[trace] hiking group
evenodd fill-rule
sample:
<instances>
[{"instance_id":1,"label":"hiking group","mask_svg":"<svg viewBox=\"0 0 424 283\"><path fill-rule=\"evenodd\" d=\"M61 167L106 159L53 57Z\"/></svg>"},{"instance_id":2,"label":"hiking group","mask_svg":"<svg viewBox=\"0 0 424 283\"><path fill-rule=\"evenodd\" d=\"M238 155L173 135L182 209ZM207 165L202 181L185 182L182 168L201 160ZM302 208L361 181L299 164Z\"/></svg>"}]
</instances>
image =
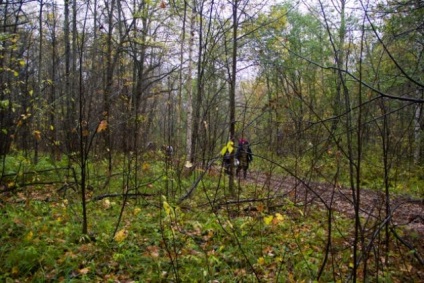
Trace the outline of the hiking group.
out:
<instances>
[{"instance_id":1,"label":"hiking group","mask_svg":"<svg viewBox=\"0 0 424 283\"><path fill-rule=\"evenodd\" d=\"M253 160L253 155L249 143L246 139L242 138L239 141L237 149L234 155L234 142L232 141L229 142L223 155L223 166L226 174L231 174L231 158L234 156L234 165L236 168L236 176L238 176L240 171L243 170L243 176L245 179L247 175L247 171L249 167L249 163Z\"/></svg>"}]
</instances>

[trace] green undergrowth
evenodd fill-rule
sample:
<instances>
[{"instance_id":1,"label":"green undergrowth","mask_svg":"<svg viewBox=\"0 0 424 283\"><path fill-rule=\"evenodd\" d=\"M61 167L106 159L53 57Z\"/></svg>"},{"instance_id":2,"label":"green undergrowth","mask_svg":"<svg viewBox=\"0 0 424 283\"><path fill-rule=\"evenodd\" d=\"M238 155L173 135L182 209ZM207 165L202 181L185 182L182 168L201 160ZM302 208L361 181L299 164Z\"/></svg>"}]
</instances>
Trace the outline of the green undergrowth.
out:
<instances>
[{"instance_id":1,"label":"green undergrowth","mask_svg":"<svg viewBox=\"0 0 424 283\"><path fill-rule=\"evenodd\" d=\"M295 203L284 197L269 198L270 192L267 186L242 180L236 183L233 195L228 192L228 179L216 168L207 172L198 169L188 174L183 168L169 168L161 161L140 163L138 176L134 176L128 164L117 162L114 167L115 172L107 180L104 176L107 163L102 160L98 165L90 164L87 196L88 235L82 235L82 211L79 190L77 185L64 192L62 184L40 184L18 188L0 194L0 282L315 282L344 282L350 280L353 264L352 253L353 221L344 215L307 204ZM378 239L373 239L373 253L366 254L368 272L364 273L369 281L399 282L406 278L418 278L417 267L409 250L391 238L390 253L383 256L384 248L379 246ZM201 176L203 177L192 194L182 202L178 202ZM270 167L263 169L275 173L285 173L276 167ZM124 201L123 192L133 194ZM358 275L365 266L361 263L358 268ZM364 241L364 248L370 243Z\"/></svg>"},{"instance_id":2,"label":"green undergrowth","mask_svg":"<svg viewBox=\"0 0 424 283\"><path fill-rule=\"evenodd\" d=\"M28 199L22 194L8 197L6 203L2 205L0 259L0 281L5 282L157 282L211 282L215 280L222 282L294 282L316 280L323 263L328 232L325 213L314 209L305 209L287 201L281 200L281 205L270 210L265 202L254 202L231 204L231 200L222 195L213 203L206 201L206 194L215 194L211 188L198 191L195 197L178 206L167 200L166 196L158 195L153 197L128 201L120 224L115 235L114 232L122 205L122 198L106 198L88 203L89 235L81 235L81 210L78 202L59 198L55 201L46 202ZM321 282L344 281L349 275L352 263L350 243L352 221L335 213L333 221L332 240L333 250L320 278ZM403 274L396 266L389 267L386 272L395 272L392 278L402 278ZM245 187L241 197L249 199L249 187ZM46 193L38 189L35 194ZM395 259L399 255L394 254L390 257Z\"/></svg>"}]
</instances>

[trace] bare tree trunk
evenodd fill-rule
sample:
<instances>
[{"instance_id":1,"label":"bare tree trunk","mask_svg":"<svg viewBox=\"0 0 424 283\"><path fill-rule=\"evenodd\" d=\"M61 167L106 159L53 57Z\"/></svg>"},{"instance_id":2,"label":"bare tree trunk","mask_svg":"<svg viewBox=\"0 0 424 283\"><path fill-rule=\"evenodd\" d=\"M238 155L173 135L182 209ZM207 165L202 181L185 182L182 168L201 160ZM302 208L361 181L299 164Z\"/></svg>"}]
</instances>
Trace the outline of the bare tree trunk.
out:
<instances>
[{"instance_id":1,"label":"bare tree trunk","mask_svg":"<svg viewBox=\"0 0 424 283\"><path fill-rule=\"evenodd\" d=\"M77 83L78 97L78 113L79 143L80 180L81 192L81 200L83 221L82 222L82 235L88 235L88 222L86 200L87 176L87 163L89 151L89 143L88 141L89 137L88 122L85 117L85 100L83 88L83 80L82 76L83 70L83 48L85 32L83 30L82 35L80 49L78 50L77 40L76 17L76 0L74 0L73 7L73 41L73 72L74 82ZM78 63L79 61L79 71L77 77L77 56L79 50Z\"/></svg>"},{"instance_id":2,"label":"bare tree trunk","mask_svg":"<svg viewBox=\"0 0 424 283\"><path fill-rule=\"evenodd\" d=\"M42 58L43 50L43 9L44 4L43 0L40 0L39 15L39 44L38 65L38 90L37 90L39 98L41 98L42 89L43 81L42 83L43 62ZM38 163L39 145L39 140L38 138L34 138L34 164ZM39 131L40 129L40 120L39 115L36 115L36 120L35 118L36 124L36 130ZM39 106L35 105L33 106L37 107Z\"/></svg>"},{"instance_id":3,"label":"bare tree trunk","mask_svg":"<svg viewBox=\"0 0 424 283\"><path fill-rule=\"evenodd\" d=\"M192 159L194 162L194 159L197 154L199 142L199 136L200 134L199 129L202 104L203 88L203 76L204 72L203 57L203 48L204 50L203 43L203 13L204 1L200 1L198 14L200 15L199 20L199 33L198 38L199 36L198 48L197 71L196 98L193 111L194 111L193 120L192 141L191 139L192 146L191 153Z\"/></svg>"},{"instance_id":4,"label":"bare tree trunk","mask_svg":"<svg viewBox=\"0 0 424 283\"><path fill-rule=\"evenodd\" d=\"M415 109L414 122L414 142L415 146L414 153L414 162L415 164L419 164L421 157L421 129L421 122L420 124L421 118L422 108L422 104L417 104ZM419 92L417 89L417 97L419 97Z\"/></svg>"},{"instance_id":5,"label":"bare tree trunk","mask_svg":"<svg viewBox=\"0 0 424 283\"><path fill-rule=\"evenodd\" d=\"M385 214L386 220L390 216L391 212L390 203L390 192L389 190L390 186L389 182L390 178L389 174L390 174L389 156L390 152L390 137L389 122L386 114L391 110L386 108L386 104L383 98L381 101L381 108L383 115L382 141L383 153L384 178L385 198ZM388 258L389 252L390 230L389 223L388 221L385 226L385 244L386 248L385 255L386 256L385 261L386 262L390 259Z\"/></svg>"},{"instance_id":6,"label":"bare tree trunk","mask_svg":"<svg viewBox=\"0 0 424 283\"><path fill-rule=\"evenodd\" d=\"M57 126L56 95L56 82L58 77L57 72L57 47L56 30L57 26L56 17L56 12L57 6L54 4L52 7L53 18L51 39L52 41L52 58L50 68L50 76L53 82L51 85L50 90L51 92L49 98L49 109L50 113L49 117L50 131L50 139L52 143L52 148L51 153L54 158L59 159L60 157L60 151L58 147L58 143Z\"/></svg>"},{"instance_id":7,"label":"bare tree trunk","mask_svg":"<svg viewBox=\"0 0 424 283\"><path fill-rule=\"evenodd\" d=\"M183 78L184 52L186 36L186 30L187 8L187 0L184 0L184 5L182 29L180 49L180 62L179 81L178 90L177 113L177 127L176 138L177 142L176 147L179 148L182 141L181 138L182 123L183 117L182 118L183 113L182 108L183 84ZM187 159L188 161L189 154L188 156L189 151L188 147L186 149Z\"/></svg>"},{"instance_id":8,"label":"bare tree trunk","mask_svg":"<svg viewBox=\"0 0 424 283\"><path fill-rule=\"evenodd\" d=\"M237 43L238 32L237 34L238 26L238 8L239 0L234 0L232 7L233 32L232 39L232 51L231 55L232 59L231 71L230 84L229 100L230 114L229 120L230 132L230 137L233 141L235 138L235 106L236 86L237 64L237 55L238 47ZM230 164L229 189L231 195L234 195L235 191L234 186L234 154L231 155Z\"/></svg>"},{"instance_id":9,"label":"bare tree trunk","mask_svg":"<svg viewBox=\"0 0 424 283\"><path fill-rule=\"evenodd\" d=\"M106 46L107 44L106 57L106 74L104 90L104 97L103 104L104 102L103 113L104 118L109 126L110 122L110 117L111 113L110 106L110 98L113 81L114 65L112 53L112 38L114 27L113 17L114 13L115 5L115 0L110 1L110 7L107 0L105 4L108 11L108 30L107 39ZM107 127L105 134L105 142L108 161L108 172L110 173L112 170L112 140L110 127Z\"/></svg>"},{"instance_id":10,"label":"bare tree trunk","mask_svg":"<svg viewBox=\"0 0 424 283\"><path fill-rule=\"evenodd\" d=\"M63 121L66 139L67 144L66 144L68 155L72 150L72 143L71 127L72 129L71 109L65 109L66 106L70 106L72 102L70 86L70 60L71 56L70 51L70 38L69 23L70 25L69 18L69 0L64 0L64 34L65 56L65 85L64 90L66 102L62 104L62 113L66 113L66 117Z\"/></svg>"},{"instance_id":11,"label":"bare tree trunk","mask_svg":"<svg viewBox=\"0 0 424 283\"><path fill-rule=\"evenodd\" d=\"M85 15L83 18L83 25L79 34L74 29L73 34L74 39L78 35L79 39L78 44L74 42L74 55L78 54L74 60L76 69L76 64L78 61L78 72L75 72L76 89L78 90L78 114L79 133L80 137L79 142L80 182L81 190L82 212L83 219L82 224L82 235L88 235L88 220L86 195L89 175L88 174L88 165L89 155L92 148L93 141L98 131L90 129L89 118L89 111L86 97L84 73L84 55L86 52L85 48L86 38L86 27L88 19L87 14L89 10L89 2L86 2ZM77 27L75 23L73 27Z\"/></svg>"},{"instance_id":12,"label":"bare tree trunk","mask_svg":"<svg viewBox=\"0 0 424 283\"><path fill-rule=\"evenodd\" d=\"M332 127L332 131L337 131L338 125L341 118L341 114L344 112L345 121L344 128L347 150L345 150L349 165L350 184L354 208L355 214L354 236L352 245L353 247L353 258L352 279L353 283L357 281L357 275L359 268L359 254L360 250L359 245L361 240L360 195L360 189L358 180L360 171L358 165L355 161L358 156L354 154L353 143L352 124L352 119L351 104L349 94L349 90L347 89L344 70L347 69L345 57L346 55L345 49L346 31L346 0L339 0L337 9L340 15L340 25L338 28L338 41L336 42L330 27L330 22L325 11L323 1L319 1L324 18L327 30L333 50L336 68L336 91L333 111L335 118ZM343 144L339 138L335 141L339 149L343 151Z\"/></svg>"},{"instance_id":13,"label":"bare tree trunk","mask_svg":"<svg viewBox=\"0 0 424 283\"><path fill-rule=\"evenodd\" d=\"M193 124L194 120L193 115L193 94L192 77L193 59L192 61L194 44L195 26L196 10L195 6L197 1L193 0L191 13L190 18L190 37L189 42L188 75L187 82L186 86L188 95L186 103L187 103L186 110L187 119L186 136L186 152L187 160L194 163L193 142Z\"/></svg>"}]
</instances>

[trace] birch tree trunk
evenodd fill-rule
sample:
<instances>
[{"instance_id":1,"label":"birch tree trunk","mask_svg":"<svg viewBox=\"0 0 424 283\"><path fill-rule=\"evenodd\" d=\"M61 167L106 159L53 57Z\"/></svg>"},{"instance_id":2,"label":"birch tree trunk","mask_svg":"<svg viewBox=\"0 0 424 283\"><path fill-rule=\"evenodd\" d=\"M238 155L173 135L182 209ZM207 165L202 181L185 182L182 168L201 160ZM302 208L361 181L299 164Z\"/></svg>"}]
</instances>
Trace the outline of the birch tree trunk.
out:
<instances>
[{"instance_id":1,"label":"birch tree trunk","mask_svg":"<svg viewBox=\"0 0 424 283\"><path fill-rule=\"evenodd\" d=\"M187 94L188 94L186 102L187 127L186 132L186 152L187 160L194 163L194 156L192 148L193 144L193 96L192 75L193 61L192 59L193 55L195 28L196 9L195 8L196 2L197 1L193 0L191 13L190 18L190 35L189 44L188 73L187 84L186 82Z\"/></svg>"},{"instance_id":2,"label":"birch tree trunk","mask_svg":"<svg viewBox=\"0 0 424 283\"><path fill-rule=\"evenodd\" d=\"M181 133L183 128L182 126L183 116L182 108L183 84L184 56L184 52L186 36L186 30L187 8L187 2L188 1L184 0L183 16L182 31L181 35L180 52L180 62L179 79L178 90L177 113L177 131L176 135L177 139L177 148L179 148L179 146L182 141L181 137ZM188 149L187 152L188 154Z\"/></svg>"}]
</instances>

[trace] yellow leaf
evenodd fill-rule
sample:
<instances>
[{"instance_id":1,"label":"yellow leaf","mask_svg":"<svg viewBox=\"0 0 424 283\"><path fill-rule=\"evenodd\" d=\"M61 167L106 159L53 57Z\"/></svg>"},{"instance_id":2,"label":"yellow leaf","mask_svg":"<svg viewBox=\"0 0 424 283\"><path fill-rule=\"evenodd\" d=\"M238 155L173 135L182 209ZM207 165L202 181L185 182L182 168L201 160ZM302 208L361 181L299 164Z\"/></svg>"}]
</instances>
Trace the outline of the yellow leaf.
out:
<instances>
[{"instance_id":1,"label":"yellow leaf","mask_svg":"<svg viewBox=\"0 0 424 283\"><path fill-rule=\"evenodd\" d=\"M225 155L226 151L227 151L227 147L225 146L221 149L220 153L222 156Z\"/></svg>"},{"instance_id":2,"label":"yellow leaf","mask_svg":"<svg viewBox=\"0 0 424 283\"><path fill-rule=\"evenodd\" d=\"M12 272L10 272L14 275L20 274L19 273L19 268L16 266L15 265L12 269Z\"/></svg>"},{"instance_id":3,"label":"yellow leaf","mask_svg":"<svg viewBox=\"0 0 424 283\"><path fill-rule=\"evenodd\" d=\"M18 36L13 36L12 38L11 36L10 42L12 43L16 43L18 40Z\"/></svg>"},{"instance_id":4,"label":"yellow leaf","mask_svg":"<svg viewBox=\"0 0 424 283\"><path fill-rule=\"evenodd\" d=\"M225 155L226 152L232 153L234 150L234 142L230 140L222 149L220 153L221 155Z\"/></svg>"},{"instance_id":5,"label":"yellow leaf","mask_svg":"<svg viewBox=\"0 0 424 283\"><path fill-rule=\"evenodd\" d=\"M168 201L164 201L163 204L163 206L167 215L170 216L171 214L172 209L171 206L166 202Z\"/></svg>"},{"instance_id":6,"label":"yellow leaf","mask_svg":"<svg viewBox=\"0 0 424 283\"><path fill-rule=\"evenodd\" d=\"M264 217L264 221L265 225L270 225L274 217L273 215L269 215L271 216L266 216Z\"/></svg>"},{"instance_id":7,"label":"yellow leaf","mask_svg":"<svg viewBox=\"0 0 424 283\"><path fill-rule=\"evenodd\" d=\"M107 129L107 125L108 125L106 120L102 120L99 124L98 129L97 127L97 131L98 133L103 131Z\"/></svg>"},{"instance_id":8,"label":"yellow leaf","mask_svg":"<svg viewBox=\"0 0 424 283\"><path fill-rule=\"evenodd\" d=\"M30 241L33 237L33 232L31 231L26 235L25 240Z\"/></svg>"},{"instance_id":9,"label":"yellow leaf","mask_svg":"<svg viewBox=\"0 0 424 283\"><path fill-rule=\"evenodd\" d=\"M126 239L128 232L126 231L128 230L122 229L116 233L114 237L114 240L119 243L124 241Z\"/></svg>"},{"instance_id":10,"label":"yellow leaf","mask_svg":"<svg viewBox=\"0 0 424 283\"><path fill-rule=\"evenodd\" d=\"M275 220L276 218L277 222L280 222L284 220L284 218L280 213L276 213L275 216Z\"/></svg>"},{"instance_id":11,"label":"yellow leaf","mask_svg":"<svg viewBox=\"0 0 424 283\"><path fill-rule=\"evenodd\" d=\"M134 207L133 214L134 216L138 215L141 211L142 210L138 207L136 207L135 209Z\"/></svg>"},{"instance_id":12,"label":"yellow leaf","mask_svg":"<svg viewBox=\"0 0 424 283\"><path fill-rule=\"evenodd\" d=\"M282 221L283 219L284 221L284 217L279 213L276 213L275 216L277 219Z\"/></svg>"},{"instance_id":13,"label":"yellow leaf","mask_svg":"<svg viewBox=\"0 0 424 283\"><path fill-rule=\"evenodd\" d=\"M265 263L265 259L263 257L259 257L257 261L258 264L260 265L264 265Z\"/></svg>"},{"instance_id":14,"label":"yellow leaf","mask_svg":"<svg viewBox=\"0 0 424 283\"><path fill-rule=\"evenodd\" d=\"M145 162L142 164L142 169L143 171L147 171L151 168L150 167L149 163Z\"/></svg>"},{"instance_id":15,"label":"yellow leaf","mask_svg":"<svg viewBox=\"0 0 424 283\"><path fill-rule=\"evenodd\" d=\"M264 222L266 225L270 225L274 217L275 216L271 215L269 216L265 216L264 218Z\"/></svg>"},{"instance_id":16,"label":"yellow leaf","mask_svg":"<svg viewBox=\"0 0 424 283\"><path fill-rule=\"evenodd\" d=\"M33 133L34 137L37 141L41 140L41 132L37 130L34 130Z\"/></svg>"},{"instance_id":17,"label":"yellow leaf","mask_svg":"<svg viewBox=\"0 0 424 283\"><path fill-rule=\"evenodd\" d=\"M227 144L227 148L230 153L232 153L234 150L234 142L233 141L229 141Z\"/></svg>"},{"instance_id":18,"label":"yellow leaf","mask_svg":"<svg viewBox=\"0 0 424 283\"><path fill-rule=\"evenodd\" d=\"M86 129L85 128L82 132L82 136L87 137L89 135L89 131Z\"/></svg>"}]
</instances>

